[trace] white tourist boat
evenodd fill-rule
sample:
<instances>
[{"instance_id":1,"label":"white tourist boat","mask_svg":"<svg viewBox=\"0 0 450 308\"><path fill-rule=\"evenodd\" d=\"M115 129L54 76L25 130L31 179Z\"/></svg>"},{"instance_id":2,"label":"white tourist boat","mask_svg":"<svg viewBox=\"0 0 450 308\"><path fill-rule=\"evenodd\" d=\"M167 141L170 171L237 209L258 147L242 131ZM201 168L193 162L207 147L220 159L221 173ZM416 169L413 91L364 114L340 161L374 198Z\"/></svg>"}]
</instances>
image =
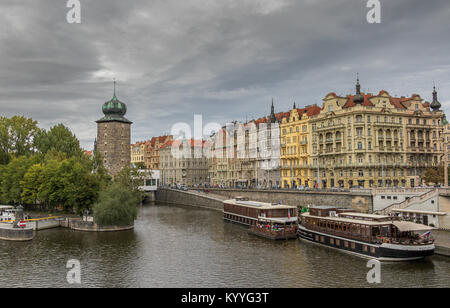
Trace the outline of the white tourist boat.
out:
<instances>
[{"instance_id":1,"label":"white tourist boat","mask_svg":"<svg viewBox=\"0 0 450 308\"><path fill-rule=\"evenodd\" d=\"M7 224L11 224L15 221L16 217L16 213L19 211L14 206L4 205L0 205L0 223ZM28 219L27 215L26 217L25 215L24 220Z\"/></svg>"},{"instance_id":2,"label":"white tourist boat","mask_svg":"<svg viewBox=\"0 0 450 308\"><path fill-rule=\"evenodd\" d=\"M14 222L16 215L17 210L16 210L14 206L12 206L0 205L0 223L10 223Z\"/></svg>"}]
</instances>

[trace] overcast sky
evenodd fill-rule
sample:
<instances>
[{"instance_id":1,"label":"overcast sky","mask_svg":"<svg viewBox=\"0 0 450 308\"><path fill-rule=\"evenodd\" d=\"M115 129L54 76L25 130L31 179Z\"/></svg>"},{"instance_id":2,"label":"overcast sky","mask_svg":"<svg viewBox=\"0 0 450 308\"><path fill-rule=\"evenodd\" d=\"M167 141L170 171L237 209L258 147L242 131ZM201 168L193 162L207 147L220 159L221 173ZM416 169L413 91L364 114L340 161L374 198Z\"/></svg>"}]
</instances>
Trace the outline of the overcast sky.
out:
<instances>
[{"instance_id":1,"label":"overcast sky","mask_svg":"<svg viewBox=\"0 0 450 308\"><path fill-rule=\"evenodd\" d=\"M384 88L392 95L404 96L416 93L430 101L434 80L444 111L450 111L450 0L382 0L381 24L367 24L366 0L138 0L129 1L109 0L81 0L81 24L68 24L66 20L66 0L0 0L0 116L23 115L37 120L45 129L61 122L70 127L86 149L92 149L96 131L96 120L102 117L101 105L112 97L114 76L118 80L117 97L128 105L127 118L134 122L132 129L132 142L170 132L172 125L177 122L193 123L193 114L202 114L204 123L257 118L268 114L273 96L276 111L288 111L295 100L298 107L321 102L325 95L332 91L342 95L354 93L355 73L359 72L363 91L377 93Z\"/></svg>"}]
</instances>

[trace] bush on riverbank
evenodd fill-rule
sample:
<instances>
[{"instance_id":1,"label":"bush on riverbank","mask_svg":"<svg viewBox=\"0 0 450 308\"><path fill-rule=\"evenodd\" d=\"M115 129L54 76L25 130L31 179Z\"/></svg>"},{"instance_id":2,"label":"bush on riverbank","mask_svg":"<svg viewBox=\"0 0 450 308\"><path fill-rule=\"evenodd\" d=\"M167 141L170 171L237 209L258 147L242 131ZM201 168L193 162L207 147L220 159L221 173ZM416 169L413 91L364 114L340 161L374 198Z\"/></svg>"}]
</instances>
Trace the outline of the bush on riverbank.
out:
<instances>
[{"instance_id":1,"label":"bush on riverbank","mask_svg":"<svg viewBox=\"0 0 450 308\"><path fill-rule=\"evenodd\" d=\"M137 216L137 206L139 203L139 195L134 191L125 186L116 183L111 185L104 190L100 192L99 201L93 206L94 216L94 221L100 226L123 226L132 225Z\"/></svg>"}]
</instances>

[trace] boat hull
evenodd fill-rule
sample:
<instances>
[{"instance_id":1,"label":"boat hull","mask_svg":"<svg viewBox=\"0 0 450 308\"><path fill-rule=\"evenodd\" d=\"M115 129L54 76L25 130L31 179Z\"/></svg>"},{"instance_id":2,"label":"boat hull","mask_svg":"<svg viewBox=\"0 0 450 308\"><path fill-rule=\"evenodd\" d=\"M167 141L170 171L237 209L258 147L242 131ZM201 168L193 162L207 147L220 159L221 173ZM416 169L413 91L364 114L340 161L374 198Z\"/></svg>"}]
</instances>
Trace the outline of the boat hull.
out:
<instances>
[{"instance_id":1,"label":"boat hull","mask_svg":"<svg viewBox=\"0 0 450 308\"><path fill-rule=\"evenodd\" d=\"M377 259L381 261L406 261L422 259L428 256L433 255L435 247L434 244L426 245L398 245L385 243L381 244L376 244L358 241L351 239L310 230L300 225L297 232L298 237L304 240L339 250L348 253L371 259Z\"/></svg>"}]
</instances>

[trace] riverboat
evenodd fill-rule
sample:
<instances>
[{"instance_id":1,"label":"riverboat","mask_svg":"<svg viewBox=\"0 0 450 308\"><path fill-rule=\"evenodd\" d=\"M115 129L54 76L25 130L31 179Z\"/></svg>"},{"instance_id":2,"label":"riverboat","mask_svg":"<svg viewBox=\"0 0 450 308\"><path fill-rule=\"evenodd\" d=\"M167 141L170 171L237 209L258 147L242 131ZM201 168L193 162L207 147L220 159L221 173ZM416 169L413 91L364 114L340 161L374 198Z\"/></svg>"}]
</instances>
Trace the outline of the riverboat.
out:
<instances>
[{"instance_id":1,"label":"riverboat","mask_svg":"<svg viewBox=\"0 0 450 308\"><path fill-rule=\"evenodd\" d=\"M16 218L16 217L18 210L14 206L4 205L0 205L0 223L7 224L13 224ZM23 221L29 220L30 218L29 216L25 215Z\"/></svg>"},{"instance_id":2,"label":"riverboat","mask_svg":"<svg viewBox=\"0 0 450 308\"><path fill-rule=\"evenodd\" d=\"M289 239L296 238L297 225L298 221L297 210L297 206L291 206L278 204L274 204L255 201L251 201L247 198L243 197L237 197L234 199L224 201L224 207L223 214L224 220L248 226L249 228L249 233L255 235L271 239Z\"/></svg>"},{"instance_id":3,"label":"riverboat","mask_svg":"<svg viewBox=\"0 0 450 308\"><path fill-rule=\"evenodd\" d=\"M406 221L401 221L399 217L393 216L380 215L357 213L349 209L342 209L330 206L315 206L309 208L309 211L301 214L297 233L300 239L305 240L371 259L377 259L381 261L404 261L421 259L434 253L435 245L429 231L435 228L424 225Z\"/></svg>"},{"instance_id":4,"label":"riverboat","mask_svg":"<svg viewBox=\"0 0 450 308\"><path fill-rule=\"evenodd\" d=\"M16 215L17 210L16 210L14 206L12 206L0 205L0 223L10 223L14 222Z\"/></svg>"}]
</instances>

